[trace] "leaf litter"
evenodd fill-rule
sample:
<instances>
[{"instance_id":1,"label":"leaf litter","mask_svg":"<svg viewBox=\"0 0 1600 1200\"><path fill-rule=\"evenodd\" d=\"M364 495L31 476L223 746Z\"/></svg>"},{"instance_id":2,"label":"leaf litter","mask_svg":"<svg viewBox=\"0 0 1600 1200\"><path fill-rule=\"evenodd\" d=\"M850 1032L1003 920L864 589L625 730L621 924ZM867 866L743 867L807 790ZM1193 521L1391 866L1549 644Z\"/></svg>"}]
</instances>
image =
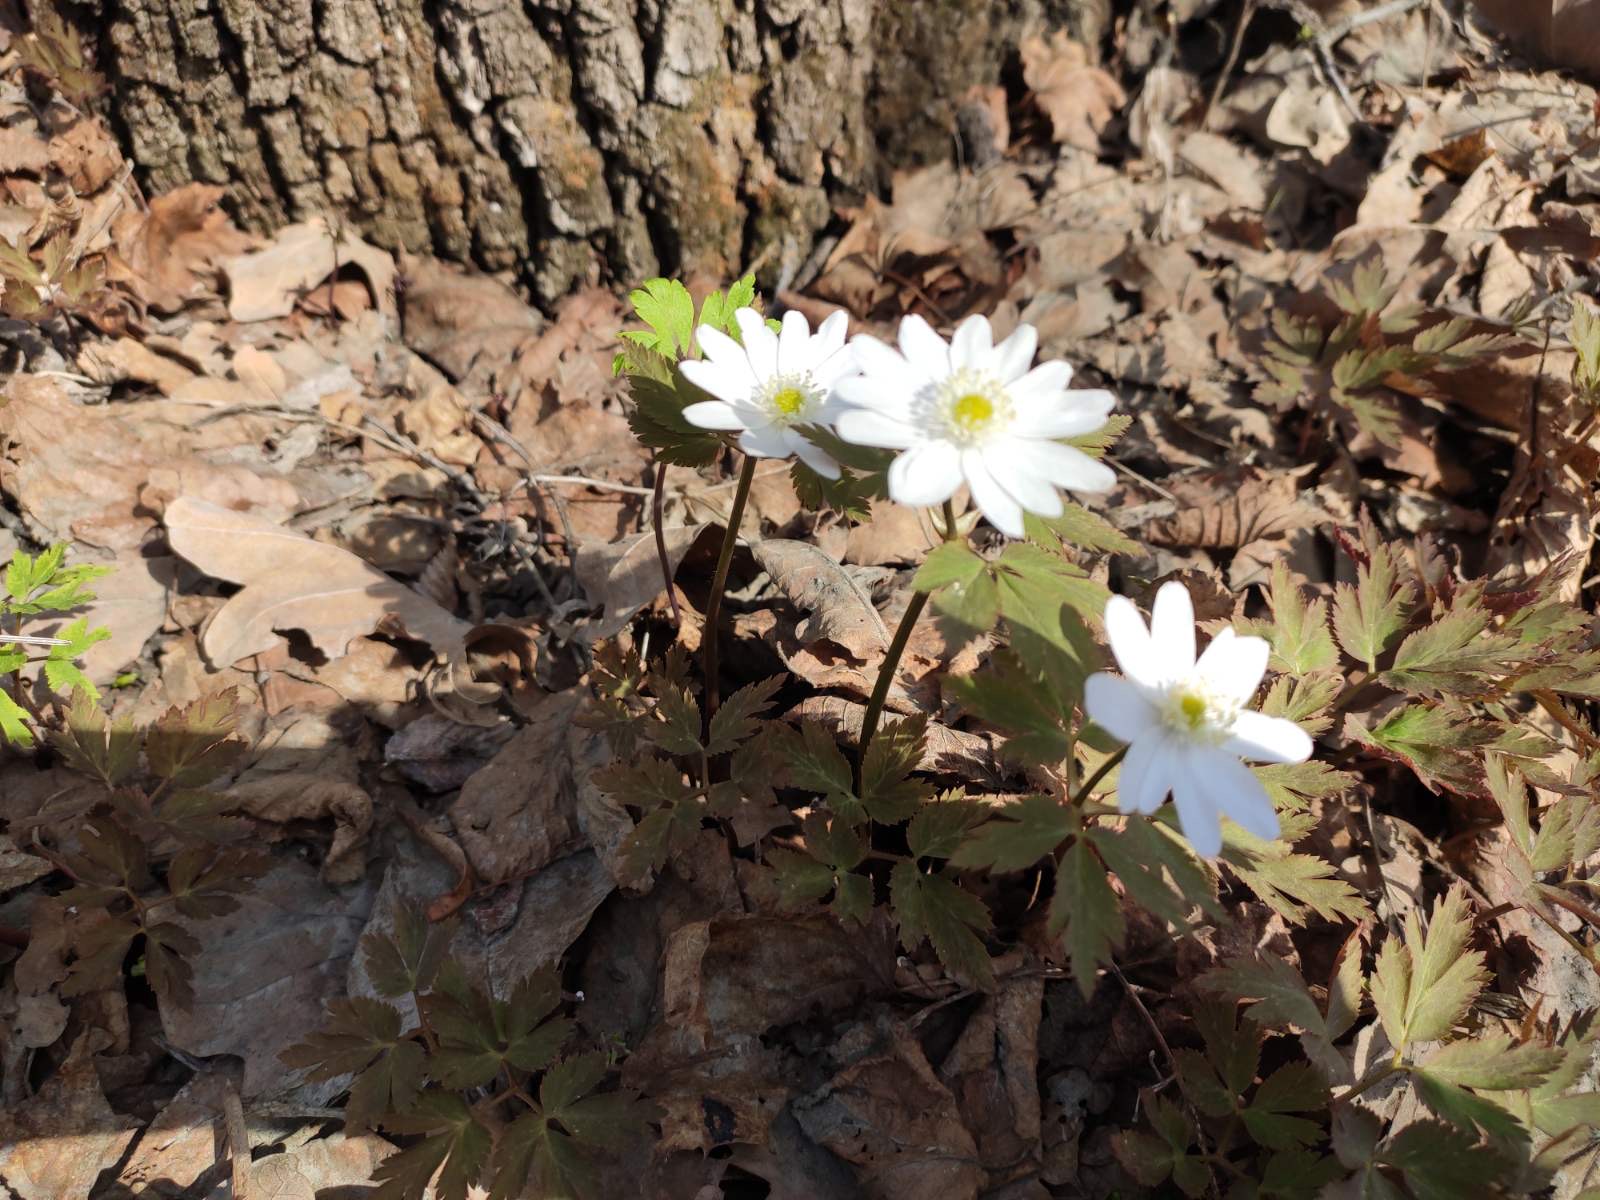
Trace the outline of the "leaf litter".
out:
<instances>
[{"instance_id":1,"label":"leaf litter","mask_svg":"<svg viewBox=\"0 0 1600 1200\"><path fill-rule=\"evenodd\" d=\"M1205 582L1202 625L1309 614L1273 654L1314 681L1340 646L1406 694L1330 725L1337 768L1280 782L1327 874L1257 844L1229 848L1235 883L1175 953L1152 876L1081 904L1123 930L1122 967L1084 995L1066 972L1050 914L997 876L964 874L1004 926L942 926L936 906L867 919L805 911L757 875L757 845L820 866L828 896L840 868L807 856L839 835L731 753L727 772L767 816L724 841L695 821L673 835L670 871L640 870L629 811L597 781L617 732L586 711L593 690L625 707L637 681L607 656L698 646L711 563L702 530L726 521L726 463L670 468L665 575L648 521L655 466L632 438L611 362L626 309L616 291L591 286L541 315L503 283L416 255L391 256L317 219L258 237L232 227L222 190L196 184L143 201L104 122L81 114L61 133L0 62L0 233L30 264L0 261L1 358L7 545L71 544L71 559L114 568L86 615L115 634L86 661L113 717L139 724L231 689L243 755L183 802L231 788L227 821L271 857L231 910L174 917L195 968L189 996L160 995L158 953L142 949L89 987L70 982L110 924L60 903L77 834L48 838L82 780L16 755L0 764L9 832L0 847L4 1123L0 1177L19 1196L73 1197L217 1179L229 1087L243 1100L266 1194L355 1186L456 1126L341 1133L325 1118L352 1076L311 1079L279 1054L319 1025L326 1002L383 996L364 953L408 904L455 921L449 946L504 1001L528 972L561 963L583 1027L613 1041L624 1082L656 1103L657 1151L626 1179L649 1195L1101 1196L1197 1180L1180 1107L1226 1087L1254 1136L1295 1143L1296 1079L1280 1074L1200 1081L1189 1074L1197 1044L1254 1059L1250 1018L1294 1028L1310 1060L1347 1083L1411 1041L1436 1042L1411 1081L1361 1097L1332 1129L1338 1160L1428 1196L1413 1167L1426 1148L1476 1163L1486 1065L1452 1032L1462 1021L1551 1022L1576 1046L1598 997L1583 875L1599 844L1585 809L1593 741L1543 756L1593 714L1587 631L1532 630L1467 653L1464 580L1489 579L1498 613L1587 596L1597 458L1572 398L1583 367L1564 314L1593 281L1600 174L1593 84L1511 55L1467 17L1404 4L1364 21L1333 5L1298 40L1260 4L1228 57L1238 6L1173 5L1185 37L1131 6L1107 54L1050 29L1016 47L1020 73L974 92L958 158L894 171L885 192L838 211L831 244L782 298L815 318L837 307L879 335L912 311L946 329L968 311L1039 326L1042 344L1124 397L1119 488L1094 510L1138 545L1081 557L1089 578L1133 590L1172 576ZM808 512L779 472L754 497L732 569L730 678L781 681L768 699L814 748L855 742L878 661L938 534L895 507L859 522ZM890 711L928 725L903 768L931 775L976 823L1047 784L1015 775L989 697L952 684L994 650L922 626L889 693ZM1510 673L1536 698L1516 741L1438 699ZM1480 5L1510 35L1594 74L1593 49L1508 5ZM1502 1060L1496 1094L1551 1122L1583 1115L1526 1086L1533 1050L1491 1040ZM1399 935L1367 962L1349 921L1358 892ZM1240 1023L1190 1017L1221 984L1253 1002ZM75 336L44 338L30 324L46 291ZM1385 563L1371 531L1412 539L1412 559ZM1466 944L1468 895L1499 937ZM1090 960L1106 930L1079 924L1067 937ZM1373 1019L1348 1002L1370 960ZM1555 1194L1577 1197L1589 1165L1575 1158ZM906 896L944 887L939 872L898 880ZM516 635L523 652L486 654L482 639ZM842 795L881 805L845 768Z\"/></svg>"}]
</instances>

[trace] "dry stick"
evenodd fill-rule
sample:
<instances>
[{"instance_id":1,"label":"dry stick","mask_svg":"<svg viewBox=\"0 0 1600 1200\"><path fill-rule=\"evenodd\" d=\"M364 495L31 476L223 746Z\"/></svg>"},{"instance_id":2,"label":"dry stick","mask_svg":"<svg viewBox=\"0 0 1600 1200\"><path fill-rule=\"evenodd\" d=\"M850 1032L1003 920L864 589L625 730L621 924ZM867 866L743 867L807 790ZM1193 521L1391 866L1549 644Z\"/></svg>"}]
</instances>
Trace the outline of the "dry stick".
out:
<instances>
[{"instance_id":1,"label":"dry stick","mask_svg":"<svg viewBox=\"0 0 1600 1200\"><path fill-rule=\"evenodd\" d=\"M233 1200L249 1200L252 1193L251 1180L251 1154L248 1135L241 1099L231 1080L227 1082L223 1098L224 1117L232 1172L232 1190Z\"/></svg>"},{"instance_id":2,"label":"dry stick","mask_svg":"<svg viewBox=\"0 0 1600 1200\"><path fill-rule=\"evenodd\" d=\"M718 622L731 559L751 487L756 461L753 456L745 455L739 476L708 598L705 615L703 671L706 700L705 720L708 724L719 702L718 664Z\"/></svg>"},{"instance_id":3,"label":"dry stick","mask_svg":"<svg viewBox=\"0 0 1600 1200\"><path fill-rule=\"evenodd\" d=\"M1256 9L1258 0L1244 0L1234 30L1227 56L1214 86L1199 124L1201 130L1208 128L1213 112L1220 102L1240 55L1245 34Z\"/></svg>"},{"instance_id":4,"label":"dry stick","mask_svg":"<svg viewBox=\"0 0 1600 1200\"><path fill-rule=\"evenodd\" d=\"M664 491L666 475L665 463L656 460L656 475L652 494L651 515L655 543L664 584L675 626L682 626L682 617L675 593L673 574L664 536Z\"/></svg>"},{"instance_id":5,"label":"dry stick","mask_svg":"<svg viewBox=\"0 0 1600 1200\"><path fill-rule=\"evenodd\" d=\"M880 669L864 716L859 742L860 753L863 762L878 725L891 683L911 634L929 598L929 592L916 591L913 595L897 628ZM958 539L952 502L947 499L943 505L944 539L947 543Z\"/></svg>"}]
</instances>

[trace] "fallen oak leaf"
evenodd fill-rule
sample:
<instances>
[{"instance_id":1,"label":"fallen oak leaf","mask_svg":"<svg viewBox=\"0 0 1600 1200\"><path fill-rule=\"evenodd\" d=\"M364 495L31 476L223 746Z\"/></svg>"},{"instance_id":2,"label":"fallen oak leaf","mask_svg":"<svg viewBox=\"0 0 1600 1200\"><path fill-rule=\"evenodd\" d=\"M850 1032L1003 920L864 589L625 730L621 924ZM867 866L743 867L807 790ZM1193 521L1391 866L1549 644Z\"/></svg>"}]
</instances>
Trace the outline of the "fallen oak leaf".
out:
<instances>
[{"instance_id":1,"label":"fallen oak leaf","mask_svg":"<svg viewBox=\"0 0 1600 1200\"><path fill-rule=\"evenodd\" d=\"M472 626L344 549L313 540L266 519L182 495L168 505L163 519L173 550L208 575L243 586L213 616L202 633L201 647L213 667L221 668L276 646L278 630L301 629L328 658L340 658L353 641L379 630L429 643L440 655L456 658L464 654L464 638Z\"/></svg>"},{"instance_id":2,"label":"fallen oak leaf","mask_svg":"<svg viewBox=\"0 0 1600 1200\"><path fill-rule=\"evenodd\" d=\"M1106 72L1089 64L1087 50L1061 29L1047 36L1024 39L1020 47L1025 83L1033 91L1037 104L1051 122L1054 140L1092 153L1098 150L1100 133L1126 102L1126 95L1119 83Z\"/></svg>"}]
</instances>

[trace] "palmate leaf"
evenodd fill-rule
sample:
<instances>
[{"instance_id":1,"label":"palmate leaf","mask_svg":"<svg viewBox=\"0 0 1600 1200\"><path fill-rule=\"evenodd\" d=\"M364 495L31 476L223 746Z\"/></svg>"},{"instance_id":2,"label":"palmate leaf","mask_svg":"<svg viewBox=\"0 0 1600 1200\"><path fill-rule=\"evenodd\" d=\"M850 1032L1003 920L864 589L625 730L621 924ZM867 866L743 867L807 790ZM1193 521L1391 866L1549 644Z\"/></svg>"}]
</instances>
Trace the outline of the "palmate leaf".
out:
<instances>
[{"instance_id":1,"label":"palmate leaf","mask_svg":"<svg viewBox=\"0 0 1600 1200\"><path fill-rule=\"evenodd\" d=\"M724 442L715 432L695 426L682 415L684 407L704 398L670 363L664 368L668 378L662 379L642 374L630 374L629 391L633 403L627 415L630 428L640 443L650 448L660 462L693 468L704 467L715 461L724 448Z\"/></svg>"},{"instance_id":2,"label":"palmate leaf","mask_svg":"<svg viewBox=\"0 0 1600 1200\"><path fill-rule=\"evenodd\" d=\"M758 719L771 708L772 698L785 681L785 676L776 675L741 688L726 698L711 718L705 750L710 755L726 754L756 732L760 723Z\"/></svg>"},{"instance_id":3,"label":"palmate leaf","mask_svg":"<svg viewBox=\"0 0 1600 1200\"><path fill-rule=\"evenodd\" d=\"M100 780L108 789L122 783L138 765L142 739L136 732L130 718L120 718L113 723L95 701L94 694L80 689L75 691L62 728L52 740L70 767Z\"/></svg>"},{"instance_id":4,"label":"palmate leaf","mask_svg":"<svg viewBox=\"0 0 1600 1200\"><path fill-rule=\"evenodd\" d=\"M932 794L931 786L912 775L925 754L927 721L926 716L915 716L881 726L869 746L863 759L861 773L860 802L871 819L881 824L896 824L909 818Z\"/></svg>"},{"instance_id":5,"label":"palmate leaf","mask_svg":"<svg viewBox=\"0 0 1600 1200\"><path fill-rule=\"evenodd\" d=\"M1416 908L1406 915L1403 939L1390 937L1380 950L1370 991L1381 1022L1392 1045L1402 1054L1411 1043L1442 1040L1461 1019L1489 979L1482 952L1466 949L1472 931L1466 893L1459 884L1436 903L1425 933Z\"/></svg>"},{"instance_id":6,"label":"palmate leaf","mask_svg":"<svg viewBox=\"0 0 1600 1200\"><path fill-rule=\"evenodd\" d=\"M1436 696L1447 692L1477 694L1485 692L1491 676L1513 670L1519 658L1517 639L1511 635L1487 633L1492 616L1486 608L1469 606L1456 608L1406 637L1396 652L1392 666L1378 677L1382 682L1395 689Z\"/></svg>"},{"instance_id":7,"label":"palmate leaf","mask_svg":"<svg viewBox=\"0 0 1600 1200\"><path fill-rule=\"evenodd\" d=\"M454 965L448 962L441 968L440 989L423 997L423 1007L439 1040L439 1050L431 1058L430 1071L441 1084L459 1089L488 1085L507 1065L525 1073L541 1070L550 1064L571 1035L575 1023L565 1018L548 1019L560 1002L560 987L554 969L548 968L521 981L509 1001L494 1000L456 975Z\"/></svg>"},{"instance_id":8,"label":"palmate leaf","mask_svg":"<svg viewBox=\"0 0 1600 1200\"><path fill-rule=\"evenodd\" d=\"M1345 728L1359 740L1409 767L1426 788L1436 793L1442 788L1467 794L1480 794L1483 788L1481 756L1467 752L1493 745L1500 733L1495 727L1471 718L1468 714L1447 708L1410 705L1391 712L1380 724L1369 730L1348 719Z\"/></svg>"},{"instance_id":9,"label":"palmate leaf","mask_svg":"<svg viewBox=\"0 0 1600 1200\"><path fill-rule=\"evenodd\" d=\"M1330 1089L1315 1068L1307 1063L1289 1063L1281 1067L1265 1079L1256 1090L1242 1116L1246 1128L1257 1143L1272 1149L1283 1150L1309 1145L1322 1137L1322 1128L1317 1122L1288 1114L1315 1112L1326 1108L1330 1100Z\"/></svg>"},{"instance_id":10,"label":"palmate leaf","mask_svg":"<svg viewBox=\"0 0 1600 1200\"><path fill-rule=\"evenodd\" d=\"M398 904L394 910L393 927L390 933L374 932L364 935L361 940L365 969L375 991L381 996L394 997L427 990L433 983L458 924L455 920L431 923L420 909L410 904Z\"/></svg>"},{"instance_id":11,"label":"palmate leaf","mask_svg":"<svg viewBox=\"0 0 1600 1200\"><path fill-rule=\"evenodd\" d=\"M614 800L647 813L674 805L693 792L683 773L671 760L646 755L630 763L619 762L595 772L593 777L596 785Z\"/></svg>"},{"instance_id":12,"label":"palmate leaf","mask_svg":"<svg viewBox=\"0 0 1600 1200\"><path fill-rule=\"evenodd\" d=\"M357 996L330 1002L327 1022L321 1030L283 1051L280 1057L289 1067L306 1070L311 1080L329 1080L353 1073L358 1074L345 1107L346 1124L355 1128L374 1128L387 1114L406 1111L416 1099L423 1082L426 1056L420 1043L401 1034L401 1014L392 1005L366 997Z\"/></svg>"},{"instance_id":13,"label":"palmate leaf","mask_svg":"<svg viewBox=\"0 0 1600 1200\"><path fill-rule=\"evenodd\" d=\"M1361 969L1361 939L1353 935L1344 945L1330 983L1326 1011L1312 995L1306 982L1294 966L1279 958L1239 957L1200 978L1201 989L1234 999L1252 1001L1245 1013L1262 1026L1296 1029L1309 1059L1329 1077L1349 1082L1350 1064L1334 1043L1354 1025L1359 1016L1364 981Z\"/></svg>"},{"instance_id":14,"label":"palmate leaf","mask_svg":"<svg viewBox=\"0 0 1600 1200\"><path fill-rule=\"evenodd\" d=\"M837 796L848 798L855 804L850 765L830 732L818 722L802 721L797 732L790 725L774 724L769 732L775 739L791 786L832 799Z\"/></svg>"},{"instance_id":15,"label":"palmate leaf","mask_svg":"<svg viewBox=\"0 0 1600 1200\"><path fill-rule=\"evenodd\" d=\"M158 922L144 926L144 970L147 978L161 1003L188 1008L194 1003L190 959L201 951L200 941L184 927L170 922Z\"/></svg>"},{"instance_id":16,"label":"palmate leaf","mask_svg":"<svg viewBox=\"0 0 1600 1200\"><path fill-rule=\"evenodd\" d=\"M432 1181L435 1200L466 1200L468 1189L482 1179L492 1146L492 1135L474 1116L460 1096L431 1090L421 1093L408 1113L391 1115L382 1124L396 1133L424 1135L420 1142L380 1162L372 1174L379 1186L373 1193L373 1200L423 1200Z\"/></svg>"},{"instance_id":17,"label":"palmate leaf","mask_svg":"<svg viewBox=\"0 0 1600 1200\"><path fill-rule=\"evenodd\" d=\"M69 694L75 691L84 691L94 698L98 698L99 692L74 660L81 657L92 646L111 637L111 632L108 628L88 629L87 619L83 618L73 622L56 633L66 644L51 646L43 663L44 674L51 688L59 694Z\"/></svg>"},{"instance_id":18,"label":"palmate leaf","mask_svg":"<svg viewBox=\"0 0 1600 1200\"><path fill-rule=\"evenodd\" d=\"M237 688L228 688L185 705L169 708L145 734L145 759L152 773L180 787L195 787L209 783L231 769L245 748L234 736L237 726Z\"/></svg>"},{"instance_id":19,"label":"palmate leaf","mask_svg":"<svg viewBox=\"0 0 1600 1200\"><path fill-rule=\"evenodd\" d=\"M1062 515L1054 518L1041 518L1029 513L1025 517L1029 540L1052 546L1062 543L1080 548L1114 553L1133 554L1140 552L1140 544L1125 535L1101 517L1080 505L1064 501Z\"/></svg>"},{"instance_id":20,"label":"palmate leaf","mask_svg":"<svg viewBox=\"0 0 1600 1200\"><path fill-rule=\"evenodd\" d=\"M1186 842L1163 821L1133 817L1119 825L1098 825L1091 828L1087 835L1101 857L1121 881L1130 898L1149 913L1181 929L1187 925L1191 911L1197 907L1216 920L1225 920L1225 911L1217 899L1215 875L1193 855Z\"/></svg>"},{"instance_id":21,"label":"palmate leaf","mask_svg":"<svg viewBox=\"0 0 1600 1200\"><path fill-rule=\"evenodd\" d=\"M1459 1200L1463 1197L1481 1195L1502 1176L1507 1164L1501 1155L1491 1147L1479 1145L1476 1136L1438 1122L1419 1120L1411 1123L1379 1146L1375 1163L1392 1167L1402 1172L1416 1200Z\"/></svg>"},{"instance_id":22,"label":"palmate leaf","mask_svg":"<svg viewBox=\"0 0 1600 1200\"><path fill-rule=\"evenodd\" d=\"M1415 589L1411 582L1401 578L1398 558L1390 547L1374 535L1366 539L1367 561L1357 563L1357 585L1339 584L1336 589L1333 611L1334 628L1345 651L1375 671L1378 659L1406 626L1414 603Z\"/></svg>"},{"instance_id":23,"label":"palmate leaf","mask_svg":"<svg viewBox=\"0 0 1600 1200\"><path fill-rule=\"evenodd\" d=\"M239 895L270 866L270 859L260 852L241 850L217 851L213 846L190 846L178 852L168 865L166 884L178 913L193 919L208 919L234 912L239 906Z\"/></svg>"},{"instance_id":24,"label":"palmate leaf","mask_svg":"<svg viewBox=\"0 0 1600 1200\"><path fill-rule=\"evenodd\" d=\"M693 299L684 284L675 279L655 278L629 293L629 300L637 317L647 325L647 330L625 332L622 336L627 342L644 347L669 358L676 358L688 353L694 342L695 312ZM716 316L720 316L720 302Z\"/></svg>"},{"instance_id":25,"label":"palmate leaf","mask_svg":"<svg viewBox=\"0 0 1600 1200\"><path fill-rule=\"evenodd\" d=\"M1326 920L1347 919L1358 923L1368 915L1367 905L1348 883L1338 877L1332 865L1313 855L1295 853L1290 847L1309 831L1309 818L1302 814L1284 814L1281 840L1270 842L1258 838L1231 822L1223 824L1224 848L1222 858L1238 878L1266 904L1291 924L1304 925L1313 911Z\"/></svg>"},{"instance_id":26,"label":"palmate leaf","mask_svg":"<svg viewBox=\"0 0 1600 1200\"><path fill-rule=\"evenodd\" d=\"M1329 630L1327 602L1321 599L1308 599L1290 578L1287 566L1280 559L1273 566L1268 594L1271 622L1258 622L1252 632L1263 633L1272 648L1271 666L1278 671L1298 676L1338 666L1338 653Z\"/></svg>"},{"instance_id":27,"label":"palmate leaf","mask_svg":"<svg viewBox=\"0 0 1600 1200\"><path fill-rule=\"evenodd\" d=\"M956 980L984 991L993 991L996 983L991 962L981 935L988 934L992 923L989 913L981 901L941 873L921 873L913 862L896 863L890 881L892 911L900 929L902 943L910 950L927 938L942 963Z\"/></svg>"}]
</instances>

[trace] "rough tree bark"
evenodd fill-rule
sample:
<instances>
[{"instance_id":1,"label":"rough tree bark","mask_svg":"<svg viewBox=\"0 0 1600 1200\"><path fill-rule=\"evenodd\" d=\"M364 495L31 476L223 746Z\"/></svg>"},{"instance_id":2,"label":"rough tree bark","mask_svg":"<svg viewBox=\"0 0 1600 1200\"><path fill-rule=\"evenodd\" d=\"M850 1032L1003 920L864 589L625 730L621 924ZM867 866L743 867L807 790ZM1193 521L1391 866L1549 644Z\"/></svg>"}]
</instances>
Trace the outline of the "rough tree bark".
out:
<instances>
[{"instance_id":1,"label":"rough tree bark","mask_svg":"<svg viewBox=\"0 0 1600 1200\"><path fill-rule=\"evenodd\" d=\"M238 219L258 229L321 213L337 213L372 241L520 273L540 299L553 299L592 271L627 282L665 270L722 274L761 258L768 282L799 265L834 202L874 187L886 166L949 154L954 110L971 84L995 82L1021 36L1064 25L1094 46L1103 32L1110 0L90 0L98 12L101 67L111 80L113 112L146 185L156 193L193 180L228 185Z\"/></svg>"}]
</instances>

